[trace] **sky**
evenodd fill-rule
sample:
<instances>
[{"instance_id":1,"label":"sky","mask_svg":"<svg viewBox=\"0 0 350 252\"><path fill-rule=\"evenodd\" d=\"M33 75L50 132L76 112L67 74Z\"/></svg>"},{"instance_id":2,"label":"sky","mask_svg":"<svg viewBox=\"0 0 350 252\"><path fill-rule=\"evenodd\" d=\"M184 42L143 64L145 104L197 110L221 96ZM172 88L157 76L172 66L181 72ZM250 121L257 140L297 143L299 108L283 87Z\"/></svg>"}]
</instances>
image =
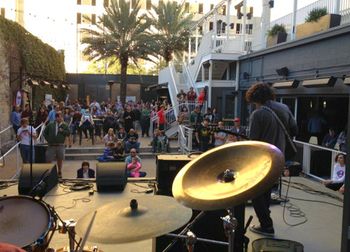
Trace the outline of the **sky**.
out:
<instances>
[{"instance_id":1,"label":"sky","mask_svg":"<svg viewBox=\"0 0 350 252\"><path fill-rule=\"evenodd\" d=\"M288 13L292 13L293 9L294 0L274 0L274 8L271 9L271 19L272 21L281 17L290 14ZM247 5L250 6L254 6L254 13L256 9L256 13L261 13L261 10L262 0L247 0ZM317 2L317 0L298 0L298 4L297 8L299 9L303 7L312 3Z\"/></svg>"}]
</instances>

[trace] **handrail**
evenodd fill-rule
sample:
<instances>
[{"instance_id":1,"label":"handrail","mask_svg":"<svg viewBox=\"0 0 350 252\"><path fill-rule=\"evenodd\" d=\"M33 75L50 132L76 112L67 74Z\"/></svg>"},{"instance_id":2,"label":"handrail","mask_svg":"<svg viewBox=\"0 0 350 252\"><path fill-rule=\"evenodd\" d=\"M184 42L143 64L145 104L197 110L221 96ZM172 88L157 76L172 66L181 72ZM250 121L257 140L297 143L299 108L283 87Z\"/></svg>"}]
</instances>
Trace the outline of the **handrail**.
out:
<instances>
[{"instance_id":1,"label":"handrail","mask_svg":"<svg viewBox=\"0 0 350 252\"><path fill-rule=\"evenodd\" d=\"M339 150L329 148L305 142L296 140L293 140L297 145L302 147L302 153L298 153L303 155L302 156L302 160L299 160L302 166L303 170L306 175L314 178L320 181L322 181L325 179L312 173L311 169L312 169L311 165L312 155L312 150L319 150L331 152L331 160L329 160L330 165L329 170L330 168L330 173L326 176L330 177L332 176L334 167L334 160L335 156L339 153L346 154L346 153Z\"/></svg>"},{"instance_id":2,"label":"handrail","mask_svg":"<svg viewBox=\"0 0 350 252\"><path fill-rule=\"evenodd\" d=\"M19 154L18 151L18 147L20 143L21 142L17 142L14 146L9 149L4 155L0 156L0 160L4 160L4 158L8 155L15 149L17 150L16 157L17 161L16 159L16 173L11 179L11 180L17 177L18 176L21 169L19 167L19 162L18 158ZM33 129L36 130L40 127L44 125L42 122L40 125Z\"/></svg>"},{"instance_id":3,"label":"handrail","mask_svg":"<svg viewBox=\"0 0 350 252\"><path fill-rule=\"evenodd\" d=\"M4 129L0 131L0 135L13 127L14 126L10 125Z\"/></svg>"}]
</instances>

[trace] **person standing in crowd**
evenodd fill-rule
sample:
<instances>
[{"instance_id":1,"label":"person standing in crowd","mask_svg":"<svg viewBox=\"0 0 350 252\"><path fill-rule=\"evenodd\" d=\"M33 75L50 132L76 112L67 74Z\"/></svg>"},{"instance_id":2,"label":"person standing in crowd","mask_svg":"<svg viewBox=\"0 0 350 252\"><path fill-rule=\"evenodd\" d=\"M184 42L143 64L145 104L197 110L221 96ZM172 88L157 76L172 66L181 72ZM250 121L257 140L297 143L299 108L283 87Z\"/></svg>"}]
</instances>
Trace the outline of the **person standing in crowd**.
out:
<instances>
[{"instance_id":1,"label":"person standing in crowd","mask_svg":"<svg viewBox=\"0 0 350 252\"><path fill-rule=\"evenodd\" d=\"M313 116L309 119L308 124L309 141L312 136L318 137L317 138L317 144L319 145L322 143L323 135L324 130L327 124L326 120L324 118L319 111L315 111Z\"/></svg>"},{"instance_id":2,"label":"person standing in crowd","mask_svg":"<svg viewBox=\"0 0 350 252\"><path fill-rule=\"evenodd\" d=\"M194 91L193 87L190 87L190 89L187 94L187 99L190 113L191 112L192 112L195 107L195 103L197 96L196 92Z\"/></svg>"},{"instance_id":3,"label":"person standing in crowd","mask_svg":"<svg viewBox=\"0 0 350 252\"><path fill-rule=\"evenodd\" d=\"M222 131L219 130L224 130L224 123L221 121L219 121L218 124L218 131L214 133L214 137L215 143L214 141L214 146L217 147L226 143L227 135L228 134Z\"/></svg>"},{"instance_id":4,"label":"person standing in crowd","mask_svg":"<svg viewBox=\"0 0 350 252\"><path fill-rule=\"evenodd\" d=\"M48 120L48 113L45 105L41 105L41 106L38 112L37 113L34 126L35 128L39 126L39 125L43 123L44 124L46 124ZM41 127L39 127L37 132L39 133L41 129Z\"/></svg>"},{"instance_id":5,"label":"person standing in crowd","mask_svg":"<svg viewBox=\"0 0 350 252\"><path fill-rule=\"evenodd\" d=\"M163 103L161 106L160 104L160 108L158 112L157 113L157 121L158 129L161 130L165 130L165 126L167 121L166 120L164 108L164 107Z\"/></svg>"},{"instance_id":6,"label":"person standing in crowd","mask_svg":"<svg viewBox=\"0 0 350 252\"><path fill-rule=\"evenodd\" d=\"M335 145L337 141L337 136L334 129L333 128L329 128L328 133L329 134L326 134L322 141L322 146L329 148L334 148Z\"/></svg>"},{"instance_id":7,"label":"person standing in crowd","mask_svg":"<svg viewBox=\"0 0 350 252\"><path fill-rule=\"evenodd\" d=\"M200 151L204 152L208 150L212 142L212 133L210 128L209 127L209 123L208 119L204 119L203 124L198 127L195 133L195 135L199 148Z\"/></svg>"},{"instance_id":8,"label":"person standing in crowd","mask_svg":"<svg viewBox=\"0 0 350 252\"><path fill-rule=\"evenodd\" d=\"M143 105L141 112L141 119L140 124L141 122L142 137L146 136L149 137L150 123L150 113L151 113L149 104L147 103Z\"/></svg>"},{"instance_id":9,"label":"person standing in crowd","mask_svg":"<svg viewBox=\"0 0 350 252\"><path fill-rule=\"evenodd\" d=\"M250 125L249 138L252 140L256 140L266 142L274 145L284 152L286 143L286 136L281 126L272 111L276 114L292 137L296 135L297 131L297 124L287 105L275 101L275 95L269 84L257 83L248 89L246 96L247 102L255 105L256 109L252 113L250 117ZM274 185L274 181L268 189L253 199L252 202L255 212L261 225L254 225L250 227L251 232L262 234L268 236L273 236L274 232L273 221L270 215L270 198L272 188ZM282 172L283 167L278 167L278 169Z\"/></svg>"},{"instance_id":10,"label":"person standing in crowd","mask_svg":"<svg viewBox=\"0 0 350 252\"><path fill-rule=\"evenodd\" d=\"M340 153L338 153L335 158L335 162L333 171L332 178L329 180L322 181L324 182L323 183L326 187L331 189L335 191L337 191L343 186L345 178L345 166L346 158L344 154Z\"/></svg>"},{"instance_id":11,"label":"person standing in crowd","mask_svg":"<svg viewBox=\"0 0 350 252\"><path fill-rule=\"evenodd\" d=\"M30 109L30 104L26 104L24 109L21 114L21 118L28 118L29 122L30 121L34 118L32 118L33 114L31 108Z\"/></svg>"},{"instance_id":12,"label":"person standing in crowd","mask_svg":"<svg viewBox=\"0 0 350 252\"><path fill-rule=\"evenodd\" d=\"M201 114L200 107L198 106L196 106L194 110L191 112L190 117L190 124L193 128L195 130L200 126L203 120L203 118Z\"/></svg>"},{"instance_id":13,"label":"person standing in crowd","mask_svg":"<svg viewBox=\"0 0 350 252\"><path fill-rule=\"evenodd\" d=\"M29 163L30 161L35 162L35 157L34 140L37 136L35 129L31 126L29 124L29 120L27 117L21 119L21 127L18 129L17 134L17 140L20 141L20 150L23 163ZM32 160L30 159L30 155L32 155Z\"/></svg>"},{"instance_id":14,"label":"person standing in crowd","mask_svg":"<svg viewBox=\"0 0 350 252\"><path fill-rule=\"evenodd\" d=\"M127 105L123 115L124 123L124 127L126 132L129 132L130 129L133 128L133 124L135 116L134 115L133 111L131 109L130 105Z\"/></svg>"},{"instance_id":15,"label":"person standing in crowd","mask_svg":"<svg viewBox=\"0 0 350 252\"><path fill-rule=\"evenodd\" d=\"M85 161L83 161L81 165L81 168L77 170L77 178L95 178L95 172L94 170L90 168L90 166L89 162Z\"/></svg>"},{"instance_id":16,"label":"person standing in crowd","mask_svg":"<svg viewBox=\"0 0 350 252\"><path fill-rule=\"evenodd\" d=\"M347 152L347 125L346 125L343 131L341 131L337 139L337 143L339 146L339 150L343 152Z\"/></svg>"},{"instance_id":17,"label":"person standing in crowd","mask_svg":"<svg viewBox=\"0 0 350 252\"><path fill-rule=\"evenodd\" d=\"M45 138L48 143L48 147L46 153L46 161L51 162L55 160L57 161L58 175L61 179L62 175L62 169L64 157L65 150L64 141L65 143L65 138L69 136L70 132L67 124L64 122L62 112L58 111L55 115L56 119L54 122L50 122L46 127L43 134Z\"/></svg>"},{"instance_id":18,"label":"person standing in crowd","mask_svg":"<svg viewBox=\"0 0 350 252\"><path fill-rule=\"evenodd\" d=\"M240 134L238 135L237 138L238 140L242 140L243 137L240 137L239 135L246 135L246 131L244 127L241 126L241 123L240 118L237 117L233 119L234 125L234 126L231 131L234 133Z\"/></svg>"},{"instance_id":19,"label":"person standing in crowd","mask_svg":"<svg viewBox=\"0 0 350 252\"><path fill-rule=\"evenodd\" d=\"M56 118L56 116L55 116L57 112L61 111L60 110L58 105L53 105L53 109L50 110L48 114L48 121L50 122L54 122Z\"/></svg>"},{"instance_id":20,"label":"person standing in crowd","mask_svg":"<svg viewBox=\"0 0 350 252\"><path fill-rule=\"evenodd\" d=\"M11 113L10 120L15 133L17 136L17 132L18 130L21 126L21 115L20 108L19 106L15 106L13 111Z\"/></svg>"}]
</instances>

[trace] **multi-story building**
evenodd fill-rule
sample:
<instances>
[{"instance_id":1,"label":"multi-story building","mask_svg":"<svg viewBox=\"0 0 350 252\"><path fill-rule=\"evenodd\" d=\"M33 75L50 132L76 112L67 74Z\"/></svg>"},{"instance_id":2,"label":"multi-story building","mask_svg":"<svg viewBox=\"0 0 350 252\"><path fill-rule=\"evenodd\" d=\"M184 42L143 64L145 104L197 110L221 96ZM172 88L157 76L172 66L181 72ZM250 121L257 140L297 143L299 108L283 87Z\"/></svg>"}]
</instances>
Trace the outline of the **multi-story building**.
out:
<instances>
[{"instance_id":1,"label":"multi-story building","mask_svg":"<svg viewBox=\"0 0 350 252\"><path fill-rule=\"evenodd\" d=\"M58 50L63 50L65 54L65 61L66 71L70 73L77 73L86 72L87 68L90 63L82 52L84 47L81 42L83 37L86 36L82 31L83 28L93 28L98 21L98 17L104 13L104 7L108 6L111 0L13 0L8 0L4 1L0 1L0 14L11 20L15 21L22 25L27 30ZM224 33L227 26L233 33L240 33L242 30L241 22L231 21L227 25L226 18L228 12L236 15L235 9L228 9L224 3L216 20L203 20L203 24L193 35L193 51L195 51L202 35L203 30L212 30L216 24L220 26L220 31ZM213 10L219 1L213 0L175 0L184 4L186 12L194 14L194 20L199 20L207 13ZM157 5L161 0L140 0L142 14L152 10L152 5ZM136 4L136 0L130 0L131 7ZM253 24L248 24L248 29L253 29ZM103 63L100 68L104 68Z\"/></svg>"}]
</instances>

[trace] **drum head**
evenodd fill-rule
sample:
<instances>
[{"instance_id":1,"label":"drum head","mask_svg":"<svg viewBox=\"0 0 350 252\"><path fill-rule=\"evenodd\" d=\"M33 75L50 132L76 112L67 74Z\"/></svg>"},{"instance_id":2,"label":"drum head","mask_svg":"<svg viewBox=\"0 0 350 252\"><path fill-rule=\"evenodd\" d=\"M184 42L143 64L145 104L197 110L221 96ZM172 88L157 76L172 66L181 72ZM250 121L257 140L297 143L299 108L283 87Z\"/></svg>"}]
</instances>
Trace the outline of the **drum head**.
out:
<instances>
[{"instance_id":1,"label":"drum head","mask_svg":"<svg viewBox=\"0 0 350 252\"><path fill-rule=\"evenodd\" d=\"M10 197L0 198L0 241L12 244L21 247L25 247L32 244L40 238L46 235L50 227L50 215L46 206L40 202L29 197L21 196Z\"/></svg>"}]
</instances>

